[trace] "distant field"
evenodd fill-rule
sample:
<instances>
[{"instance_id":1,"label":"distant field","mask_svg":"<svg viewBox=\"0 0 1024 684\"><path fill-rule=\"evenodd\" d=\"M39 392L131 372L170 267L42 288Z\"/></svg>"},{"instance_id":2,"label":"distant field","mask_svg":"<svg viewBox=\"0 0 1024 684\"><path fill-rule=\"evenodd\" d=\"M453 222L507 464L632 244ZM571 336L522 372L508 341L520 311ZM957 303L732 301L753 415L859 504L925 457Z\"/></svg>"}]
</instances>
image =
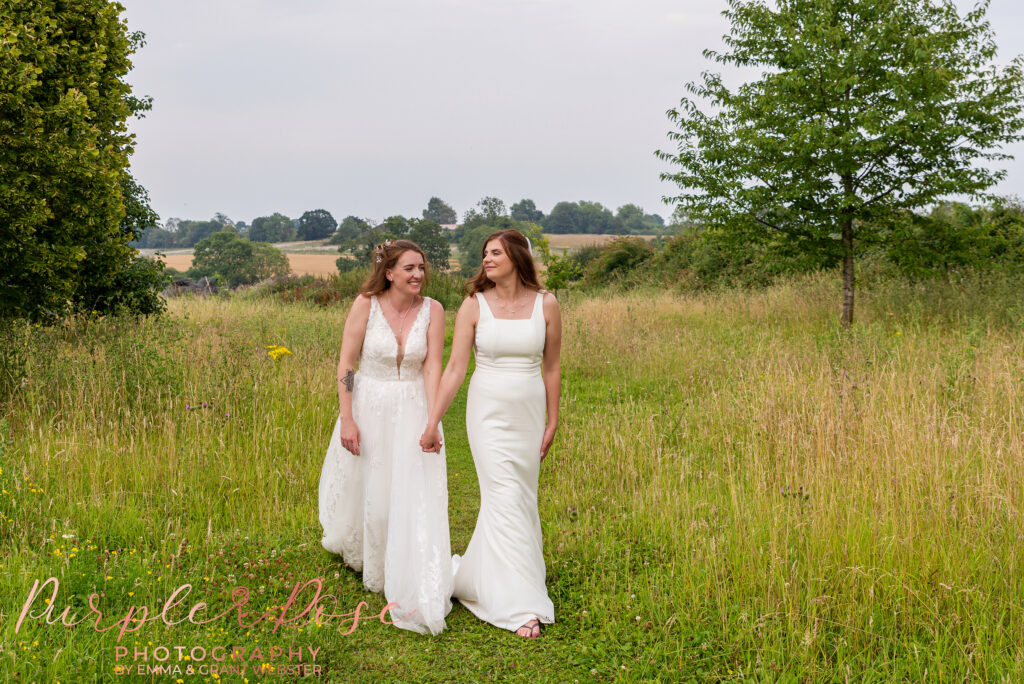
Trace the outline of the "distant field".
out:
<instances>
[{"instance_id":1,"label":"distant field","mask_svg":"<svg viewBox=\"0 0 1024 684\"><path fill-rule=\"evenodd\" d=\"M298 275L311 275L318 276L331 275L337 273L336 263L337 252L329 254L302 254L288 253L287 256L293 272ZM170 254L162 257L168 267L183 271L191 267L192 261L192 254Z\"/></svg>"},{"instance_id":2,"label":"distant field","mask_svg":"<svg viewBox=\"0 0 1024 684\"><path fill-rule=\"evenodd\" d=\"M283 243L274 245L286 252L293 272L298 275L309 275L320 276L336 274L337 245L324 245L322 240L309 242ZM604 245L621 236L615 235L581 234L548 234L550 248L564 252L591 245ZM192 265L192 249L186 250L174 250L162 257L168 267L184 272ZM453 244L451 268L457 270L459 266L458 251ZM657 237L652 235L635 236L649 241ZM152 255L155 250L141 250L145 255ZM328 249L330 253L316 253Z\"/></svg>"},{"instance_id":3,"label":"distant field","mask_svg":"<svg viewBox=\"0 0 1024 684\"><path fill-rule=\"evenodd\" d=\"M619 237L626 237L617 235L579 234L547 234L549 245L552 249L574 249L591 245L604 245ZM657 237L653 235L639 235L634 237L639 237L649 241Z\"/></svg>"}]
</instances>

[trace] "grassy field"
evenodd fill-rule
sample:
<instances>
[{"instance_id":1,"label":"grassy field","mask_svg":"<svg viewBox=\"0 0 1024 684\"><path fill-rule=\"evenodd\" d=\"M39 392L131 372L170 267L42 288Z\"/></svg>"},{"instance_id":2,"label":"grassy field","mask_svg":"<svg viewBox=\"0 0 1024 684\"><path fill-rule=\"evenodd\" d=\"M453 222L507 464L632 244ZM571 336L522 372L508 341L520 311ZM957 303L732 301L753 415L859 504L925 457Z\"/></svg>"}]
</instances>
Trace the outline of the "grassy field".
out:
<instances>
[{"instance_id":1,"label":"grassy field","mask_svg":"<svg viewBox=\"0 0 1024 684\"><path fill-rule=\"evenodd\" d=\"M549 247L553 249L558 249L564 251L571 251L582 247L594 245L603 246L622 236L617 235L595 234L548 234ZM638 235L630 237L637 237L649 241L655 239L656 235Z\"/></svg>"},{"instance_id":2,"label":"grassy field","mask_svg":"<svg viewBox=\"0 0 1024 684\"><path fill-rule=\"evenodd\" d=\"M201 626L148 623L125 635L27 620L16 634L15 625L34 579L60 578L55 617L68 605L86 616L86 596L97 591L105 628L137 604L157 613L173 589L186 582L195 588L176 616L201 599L215 615L231 606L231 591L248 588L252 613L285 605L296 581L321 578L346 613L365 600L375 615L385 603L318 545L317 480L336 410L334 371L346 307L319 307L253 298L174 300L167 318L140 322L87 318L61 329L27 328L5 349L6 368L23 368L24 380L4 407L0 512L1 672L15 682L116 680L118 644L143 650L170 645L317 648L322 681L808 681L981 680L1012 682L1024 679L1024 525L1024 311L1017 282L878 286L860 296L856 327L844 334L837 329L838 283L832 275L793 280L760 292L725 291L696 296L659 293L573 297L565 312L563 421L551 455L542 467L540 495L548 581L558 620L534 643L482 624L456 604L443 635L424 638L369 620L346 636L350 623L241 627L227 618ZM453 551L463 550L472 531L479 495L464 429L464 394L446 418ZM250 668L248 682L281 680ZM282 345L291 352L272 359L267 346ZM211 676L182 674L183 681L217 681Z\"/></svg>"},{"instance_id":3,"label":"grassy field","mask_svg":"<svg viewBox=\"0 0 1024 684\"><path fill-rule=\"evenodd\" d=\"M336 261L338 257L336 245L328 245L321 241L282 243L274 245L285 252L294 274L322 277L337 274ZM619 237L614 235L562 234L548 236L550 247L563 253L591 245L604 245ZM187 271L192 266L192 249L179 249L177 250L143 250L146 255L151 256L159 251L163 254L161 258L168 267L181 271ZM458 248L453 244L452 251L451 267L457 271L459 263ZM656 236L636 236L651 241Z\"/></svg>"},{"instance_id":4,"label":"grassy field","mask_svg":"<svg viewBox=\"0 0 1024 684\"><path fill-rule=\"evenodd\" d=\"M321 277L338 273L336 263L339 254L335 252L327 254L286 253L292 272L297 275L310 275ZM192 253L176 253L163 256L162 259L168 267L181 271L186 271L191 267L193 257Z\"/></svg>"}]
</instances>

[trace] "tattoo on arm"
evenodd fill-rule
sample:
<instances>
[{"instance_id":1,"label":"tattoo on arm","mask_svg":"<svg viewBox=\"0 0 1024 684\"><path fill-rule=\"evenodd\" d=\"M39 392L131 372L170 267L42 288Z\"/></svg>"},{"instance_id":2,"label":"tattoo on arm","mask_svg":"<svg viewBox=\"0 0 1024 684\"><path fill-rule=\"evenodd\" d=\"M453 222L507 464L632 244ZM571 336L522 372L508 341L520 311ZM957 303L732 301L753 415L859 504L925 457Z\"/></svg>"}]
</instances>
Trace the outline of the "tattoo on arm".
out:
<instances>
[{"instance_id":1,"label":"tattoo on arm","mask_svg":"<svg viewBox=\"0 0 1024 684\"><path fill-rule=\"evenodd\" d=\"M350 393L353 391L354 383L354 369L348 369L347 374L340 380L345 386L347 391Z\"/></svg>"}]
</instances>

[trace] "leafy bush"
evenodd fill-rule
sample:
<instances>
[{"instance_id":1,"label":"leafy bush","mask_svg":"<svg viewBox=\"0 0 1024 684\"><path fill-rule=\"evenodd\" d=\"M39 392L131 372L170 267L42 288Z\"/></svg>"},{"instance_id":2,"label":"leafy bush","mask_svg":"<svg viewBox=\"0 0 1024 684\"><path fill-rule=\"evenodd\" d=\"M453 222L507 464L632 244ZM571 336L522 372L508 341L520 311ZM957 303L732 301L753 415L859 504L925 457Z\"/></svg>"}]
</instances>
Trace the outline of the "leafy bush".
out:
<instances>
[{"instance_id":1,"label":"leafy bush","mask_svg":"<svg viewBox=\"0 0 1024 684\"><path fill-rule=\"evenodd\" d=\"M170 281L172 274L166 272L163 261L136 255L127 263L126 267L114 273L107 282L87 285L78 295L85 311L96 310L105 313L139 315L150 315L159 314L164 311L166 303L160 292Z\"/></svg>"},{"instance_id":2,"label":"leafy bush","mask_svg":"<svg viewBox=\"0 0 1024 684\"><path fill-rule=\"evenodd\" d=\"M589 264L585 277L587 282L592 284L605 283L612 281L620 281L631 276L636 269L650 260L654 256L654 251L647 242L640 238L627 237L615 239L604 248L599 257Z\"/></svg>"},{"instance_id":3,"label":"leafy bush","mask_svg":"<svg viewBox=\"0 0 1024 684\"><path fill-rule=\"evenodd\" d=\"M291 270L286 255L269 244L252 242L228 231L222 231L202 240L197 244L194 252L193 265L189 272L192 277L217 276L229 287L254 283L273 276L285 275Z\"/></svg>"}]
</instances>

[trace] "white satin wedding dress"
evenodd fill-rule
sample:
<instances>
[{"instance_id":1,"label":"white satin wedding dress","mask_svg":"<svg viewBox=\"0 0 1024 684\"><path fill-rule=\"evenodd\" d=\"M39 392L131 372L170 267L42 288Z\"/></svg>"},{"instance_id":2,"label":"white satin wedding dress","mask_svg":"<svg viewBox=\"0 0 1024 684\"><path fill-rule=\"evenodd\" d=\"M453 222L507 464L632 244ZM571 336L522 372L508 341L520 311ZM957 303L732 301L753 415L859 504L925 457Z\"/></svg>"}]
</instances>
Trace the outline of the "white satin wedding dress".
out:
<instances>
[{"instance_id":1,"label":"white satin wedding dress","mask_svg":"<svg viewBox=\"0 0 1024 684\"><path fill-rule=\"evenodd\" d=\"M398 604L389 614L398 627L421 633L439 634L451 609L452 571L448 517L445 453L423 453L418 442L429 417L422 370L427 350L426 334L430 318L430 298L425 298L407 336L401 368L397 365L398 343L393 331L386 321L377 298L373 296L352 397L353 418L360 431L360 455L354 455L341 445L337 419L323 466L319 487L319 508L324 548L341 556L348 565L361 572L365 588L384 593L386 600Z\"/></svg>"},{"instance_id":2,"label":"white satin wedding dress","mask_svg":"<svg viewBox=\"0 0 1024 684\"><path fill-rule=\"evenodd\" d=\"M482 294L477 293L480 311L476 332L475 351L476 366L469 387L467 401L467 433L480 484L481 503L478 520L470 542L463 556L454 556L454 596L480 619L512 632L536 617L541 623L554 623L554 607L547 594L537 494L540 464L540 450L545 424L546 398L541 369L546 332L542 303L544 293L538 293L530 319L512 320L495 318Z\"/></svg>"}]
</instances>

